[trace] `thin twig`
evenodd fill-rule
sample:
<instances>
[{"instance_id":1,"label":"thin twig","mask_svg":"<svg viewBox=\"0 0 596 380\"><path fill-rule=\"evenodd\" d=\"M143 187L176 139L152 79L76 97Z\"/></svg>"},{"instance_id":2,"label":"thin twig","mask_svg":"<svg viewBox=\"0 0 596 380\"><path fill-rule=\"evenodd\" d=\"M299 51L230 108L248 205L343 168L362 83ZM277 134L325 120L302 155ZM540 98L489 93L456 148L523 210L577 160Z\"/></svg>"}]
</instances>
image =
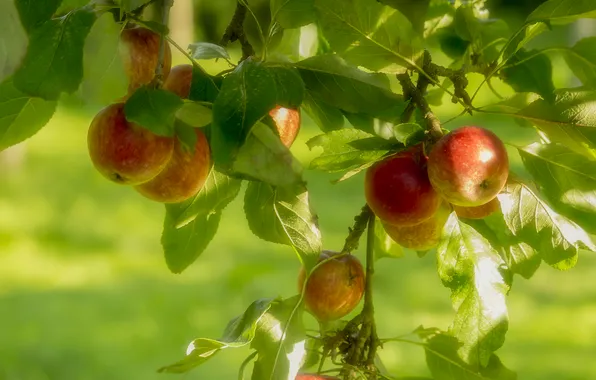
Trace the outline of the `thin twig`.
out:
<instances>
[{"instance_id":1,"label":"thin twig","mask_svg":"<svg viewBox=\"0 0 596 380\"><path fill-rule=\"evenodd\" d=\"M166 38L163 34L160 39L160 45L159 50L158 61L155 70L155 80L158 86L161 86L163 83L163 71L165 55L167 40L166 42ZM173 0L161 0L162 25L167 26L168 24L170 9L173 4Z\"/></svg>"},{"instance_id":2,"label":"thin twig","mask_svg":"<svg viewBox=\"0 0 596 380\"><path fill-rule=\"evenodd\" d=\"M361 213L354 218L354 223L353 227L349 228L349 234L346 238L342 252L346 253L350 253L358 249L360 239L365 230L367 225L369 221L369 217L372 213L368 205L364 205L361 210Z\"/></svg>"},{"instance_id":3,"label":"thin twig","mask_svg":"<svg viewBox=\"0 0 596 380\"><path fill-rule=\"evenodd\" d=\"M229 43L239 41L241 45L242 53L242 61L255 54L254 50L247 38L244 31L244 23L247 11L247 7L239 1L237 1L235 12L220 41L220 45L225 47Z\"/></svg>"}]
</instances>

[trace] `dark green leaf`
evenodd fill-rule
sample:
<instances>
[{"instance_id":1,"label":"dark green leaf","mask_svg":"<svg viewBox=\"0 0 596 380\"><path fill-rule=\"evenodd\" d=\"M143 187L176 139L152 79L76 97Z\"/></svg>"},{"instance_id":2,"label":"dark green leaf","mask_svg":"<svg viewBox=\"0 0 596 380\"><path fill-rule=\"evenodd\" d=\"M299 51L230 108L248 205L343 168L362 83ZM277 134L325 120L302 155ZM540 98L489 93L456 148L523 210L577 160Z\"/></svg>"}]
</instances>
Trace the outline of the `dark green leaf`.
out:
<instances>
[{"instance_id":1,"label":"dark green leaf","mask_svg":"<svg viewBox=\"0 0 596 380\"><path fill-rule=\"evenodd\" d=\"M56 102L27 96L15 88L11 78L7 78L4 82L0 83L0 151L8 147L23 141L37 133L50 119L54 113L56 106Z\"/></svg>"},{"instance_id":2,"label":"dark green leaf","mask_svg":"<svg viewBox=\"0 0 596 380\"><path fill-rule=\"evenodd\" d=\"M344 111L344 115L354 127L368 133L373 134L386 140L397 141L394 133L394 129L397 124L401 124L401 119L400 117L408 104L400 98L395 101L391 107L379 112L377 112L373 115L368 113L351 113Z\"/></svg>"},{"instance_id":3,"label":"dark green leaf","mask_svg":"<svg viewBox=\"0 0 596 380\"><path fill-rule=\"evenodd\" d=\"M189 100L210 102L213 103L219 94L219 89L221 85L222 79L221 77L215 77L211 76L205 72L198 66L193 67L192 81L189 96Z\"/></svg>"},{"instance_id":4,"label":"dark green leaf","mask_svg":"<svg viewBox=\"0 0 596 380\"><path fill-rule=\"evenodd\" d=\"M504 342L508 326L508 316L505 298L510 288L511 276L500 255L482 235L469 225L457 218L454 211L444 226L440 244L437 249L438 271L443 284L452 291L451 296L456 315L451 329L454 335L463 344L457 351L464 362L474 367L483 367L487 365L491 356Z\"/></svg>"},{"instance_id":5,"label":"dark green leaf","mask_svg":"<svg viewBox=\"0 0 596 380\"><path fill-rule=\"evenodd\" d=\"M535 54L536 50L529 51L519 50L508 62L508 64L501 72L504 81L512 87L517 92L533 92L539 94L545 99L551 101L554 97L554 86L552 76L552 65L548 56L544 54Z\"/></svg>"},{"instance_id":6,"label":"dark green leaf","mask_svg":"<svg viewBox=\"0 0 596 380\"><path fill-rule=\"evenodd\" d=\"M83 80L80 87L81 94L85 100L99 104L107 104L126 95L128 88L128 82L123 63L120 57L119 48L121 27L114 22L111 14L105 13L94 24L85 42L83 60Z\"/></svg>"},{"instance_id":7,"label":"dark green leaf","mask_svg":"<svg viewBox=\"0 0 596 380\"><path fill-rule=\"evenodd\" d=\"M277 96L276 104L284 107L293 108L298 108L301 104L304 98L305 90L305 85L297 69L288 65L272 64L266 66L275 82L275 92Z\"/></svg>"},{"instance_id":8,"label":"dark green leaf","mask_svg":"<svg viewBox=\"0 0 596 380\"><path fill-rule=\"evenodd\" d=\"M365 67L372 70L394 73L403 71L403 67L408 65L417 60L421 52L421 38L415 31L410 21L399 11L374 1L364 0L315 0L315 6L318 16L320 29L333 50L339 54L352 64Z\"/></svg>"},{"instance_id":9,"label":"dark green leaf","mask_svg":"<svg viewBox=\"0 0 596 380\"><path fill-rule=\"evenodd\" d=\"M390 108L403 99L399 95L392 93L389 88L388 78L384 75L368 73L348 65L343 59L336 55L320 55L301 61L296 64L308 92L314 97L336 108L355 113L362 112L374 114Z\"/></svg>"},{"instance_id":10,"label":"dark green leaf","mask_svg":"<svg viewBox=\"0 0 596 380\"><path fill-rule=\"evenodd\" d=\"M377 161L388 153L389 149L383 149L382 143L387 143L383 140L358 129L349 129L347 128L312 137L307 143L310 149L317 147L323 148L323 153L318 157L312 160L310 164L310 168L330 172L345 171L354 169L364 164ZM361 143L371 143L372 147L378 147L378 149L362 149Z\"/></svg>"},{"instance_id":11,"label":"dark green leaf","mask_svg":"<svg viewBox=\"0 0 596 380\"><path fill-rule=\"evenodd\" d=\"M175 228L180 228L191 222L194 218L220 212L233 200L236 198L241 186L241 181L227 176L212 168L205 183L199 192L192 198L186 201L180 203L167 205L166 210Z\"/></svg>"},{"instance_id":12,"label":"dark green leaf","mask_svg":"<svg viewBox=\"0 0 596 380\"><path fill-rule=\"evenodd\" d=\"M271 307L258 322L256 334L251 344L251 348L255 349L258 354L254 367L251 379L256 380L266 379L271 380L287 380L295 378L306 355L305 345L306 341L306 333L302 321L302 307L299 303L300 297L296 296L291 298L273 303Z\"/></svg>"},{"instance_id":13,"label":"dark green leaf","mask_svg":"<svg viewBox=\"0 0 596 380\"><path fill-rule=\"evenodd\" d=\"M461 6L455 11L454 21L453 21L457 35L465 41L471 42L478 39L480 32L480 24L478 20L474 14L474 8L471 6Z\"/></svg>"},{"instance_id":14,"label":"dark green leaf","mask_svg":"<svg viewBox=\"0 0 596 380\"><path fill-rule=\"evenodd\" d=\"M175 227L175 221L170 213L166 212L161 240L167 266L174 273L181 273L199 257L206 248L217 232L222 213L218 212L206 215L199 215L189 223L179 228Z\"/></svg>"},{"instance_id":15,"label":"dark green leaf","mask_svg":"<svg viewBox=\"0 0 596 380\"><path fill-rule=\"evenodd\" d=\"M549 0L537 7L527 18L527 22L546 20L552 24L563 24L572 22L582 18L596 18L596 2L589 0Z\"/></svg>"},{"instance_id":16,"label":"dark green leaf","mask_svg":"<svg viewBox=\"0 0 596 380\"><path fill-rule=\"evenodd\" d=\"M0 82L12 74L20 63L25 54L27 49L28 39L27 35L20 21L16 7L12 1L0 1Z\"/></svg>"},{"instance_id":17,"label":"dark green leaf","mask_svg":"<svg viewBox=\"0 0 596 380\"><path fill-rule=\"evenodd\" d=\"M470 365L462 361L458 354L462 344L454 337L444 333L440 333L427 338L427 344L425 348L426 359L428 367L435 380L482 380L486 379L503 380L516 380L517 376L514 372L505 367L497 356L493 354L490 357L486 366L477 366Z\"/></svg>"},{"instance_id":18,"label":"dark green leaf","mask_svg":"<svg viewBox=\"0 0 596 380\"><path fill-rule=\"evenodd\" d=\"M124 11L129 12L130 12L136 9L149 2L151 0L117 0L118 3L120 3Z\"/></svg>"},{"instance_id":19,"label":"dark green leaf","mask_svg":"<svg viewBox=\"0 0 596 380\"><path fill-rule=\"evenodd\" d=\"M327 132L341 129L344 125L344 117L340 110L324 102L319 98L311 93L307 92L302 105L302 109L308 114L323 132Z\"/></svg>"},{"instance_id":20,"label":"dark green leaf","mask_svg":"<svg viewBox=\"0 0 596 380\"><path fill-rule=\"evenodd\" d=\"M559 143L578 153L590 158L596 158L596 91L590 91L579 89L572 89L568 90L556 90L554 103L541 99L537 100L514 115L530 121L547 135L552 142Z\"/></svg>"},{"instance_id":21,"label":"dark green leaf","mask_svg":"<svg viewBox=\"0 0 596 380\"><path fill-rule=\"evenodd\" d=\"M547 25L543 22L534 22L529 24L525 24L521 29L510 38L507 42L503 52L502 61L504 63L531 40L535 37L548 29Z\"/></svg>"},{"instance_id":22,"label":"dark green leaf","mask_svg":"<svg viewBox=\"0 0 596 380\"><path fill-rule=\"evenodd\" d=\"M230 56L224 47L216 44L205 42L191 43L188 48L192 57L199 60L203 59L204 60L222 58L230 61Z\"/></svg>"},{"instance_id":23,"label":"dark green leaf","mask_svg":"<svg viewBox=\"0 0 596 380\"><path fill-rule=\"evenodd\" d=\"M179 362L173 364L159 369L158 372L173 373L185 373L207 361L224 348L236 348L245 346L253 341L260 321L273 305L277 305L280 301L272 299L261 299L252 303L243 314L231 320L226 327L220 339L199 338L191 342L187 350L187 356Z\"/></svg>"},{"instance_id":24,"label":"dark green leaf","mask_svg":"<svg viewBox=\"0 0 596 380\"><path fill-rule=\"evenodd\" d=\"M30 35L34 29L50 19L51 19L63 0L45 0L40 2L39 0L13 0L19 12L20 18L23 26Z\"/></svg>"},{"instance_id":25,"label":"dark green leaf","mask_svg":"<svg viewBox=\"0 0 596 380\"><path fill-rule=\"evenodd\" d=\"M596 37L589 37L579 40L571 49L565 50L564 57L569 67L577 77L584 85L596 88Z\"/></svg>"},{"instance_id":26,"label":"dark green leaf","mask_svg":"<svg viewBox=\"0 0 596 380\"><path fill-rule=\"evenodd\" d=\"M133 94L127 101L124 107L125 116L128 121L133 122L143 127L160 136L173 136L176 113L184 104L182 100L172 92L161 89L154 89L147 86L143 86L137 90Z\"/></svg>"},{"instance_id":27,"label":"dark green leaf","mask_svg":"<svg viewBox=\"0 0 596 380\"><path fill-rule=\"evenodd\" d=\"M85 40L96 18L95 13L86 7L74 11L60 18L47 21L42 25L34 30L31 35L26 55L21 65L14 75L14 83L19 90L32 96L37 96L50 100L56 100L62 91L71 93L77 90L83 77L83 52Z\"/></svg>"},{"instance_id":28,"label":"dark green leaf","mask_svg":"<svg viewBox=\"0 0 596 380\"><path fill-rule=\"evenodd\" d=\"M380 2L384 4L392 7L396 9L406 16L413 26L416 31L422 32L429 7L431 0L380 0Z\"/></svg>"},{"instance_id":29,"label":"dark green leaf","mask_svg":"<svg viewBox=\"0 0 596 380\"><path fill-rule=\"evenodd\" d=\"M558 269L564 270L573 267L577 261L579 249L588 249L592 251L596 250L594 243L583 229L572 221L558 214L554 211L531 190L525 185L518 183L511 183L506 186L498 197L501 204L501 208L508 233L535 249L546 263Z\"/></svg>"},{"instance_id":30,"label":"dark green leaf","mask_svg":"<svg viewBox=\"0 0 596 380\"><path fill-rule=\"evenodd\" d=\"M318 218L311 207L307 189L302 185L291 188L285 187L276 187L260 182L251 182L246 190L244 204L245 214L251 231L260 238L270 242L294 246L307 269L311 267L316 263L322 248L321 236L318 226Z\"/></svg>"},{"instance_id":31,"label":"dark green leaf","mask_svg":"<svg viewBox=\"0 0 596 380\"><path fill-rule=\"evenodd\" d=\"M271 9L272 19L276 20L282 27L288 29L297 28L311 23L315 21L315 17L314 0L271 0Z\"/></svg>"},{"instance_id":32,"label":"dark green leaf","mask_svg":"<svg viewBox=\"0 0 596 380\"><path fill-rule=\"evenodd\" d=\"M520 149L519 152L525 166L532 175L535 181L539 185L542 192L555 207L560 212L577 223L590 233L596 234L596 190L596 160L587 161L586 158L575 153L562 145L556 144L533 144Z\"/></svg>"}]
</instances>

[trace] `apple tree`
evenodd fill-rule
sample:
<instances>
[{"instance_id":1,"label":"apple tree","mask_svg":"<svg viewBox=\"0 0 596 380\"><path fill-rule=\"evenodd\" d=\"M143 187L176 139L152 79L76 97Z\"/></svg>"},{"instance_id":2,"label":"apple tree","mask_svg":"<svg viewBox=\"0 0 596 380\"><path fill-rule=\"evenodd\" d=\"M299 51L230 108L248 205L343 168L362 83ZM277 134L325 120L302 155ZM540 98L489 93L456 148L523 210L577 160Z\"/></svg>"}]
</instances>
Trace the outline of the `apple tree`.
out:
<instances>
[{"instance_id":1,"label":"apple tree","mask_svg":"<svg viewBox=\"0 0 596 380\"><path fill-rule=\"evenodd\" d=\"M162 202L165 210L161 242L168 270L178 274L198 260L220 228L222 210L244 190L244 207L249 228L264 243L290 246L303 269L296 275L296 294L286 298L268 294L249 305L223 328L221 337L198 337L179 360L156 370L167 373L185 373L229 349L248 347L251 353L239 369L239 379L391 379L378 355L385 345L403 343L423 351L433 380L515 379L518 375L497 357L508 331L507 297L517 275L529 280L543 263L563 271L573 268L581 252L596 252L596 37L587 37L566 48L529 50L526 45L536 37L583 18L596 18L596 1L549 0L536 7L517 30L492 16L484 1L435 0L258 0L266 15L254 9L255 0L238 0L219 44L201 41L183 47L170 37L167 20L173 0L94 0L87 4L58 0L7 0L0 7L0 151L34 136L51 119L60 96L77 92L104 105L88 127L88 157L101 176L117 185L130 186L149 202ZM374 268L378 260L396 259L412 252L435 257L438 278L450 290L455 319L446 331L430 326L409 326L401 337L379 336L375 325ZM316 210L312 207L304 169L338 174L335 182L362 179L366 201L346 235L344 247L323 247ZM306 113L322 131L306 144L322 152L305 169L290 151ZM455 119L489 114L533 137L523 145L481 125L452 127ZM554 54L577 78L577 86L557 88L552 80ZM460 114L442 121L432 109L450 101ZM201 63L213 59L227 61L228 69L210 74ZM306 333L303 317L310 313L319 323L317 333ZM171 66L174 48L189 59L185 64ZM485 88L494 92L491 102L483 102L478 95ZM237 45L242 52L240 61L231 58L228 49ZM510 165L512 153L521 159L521 166ZM508 89L502 96L493 84ZM110 59L97 60L99 50ZM470 87L472 77L483 79Z\"/></svg>"}]
</instances>

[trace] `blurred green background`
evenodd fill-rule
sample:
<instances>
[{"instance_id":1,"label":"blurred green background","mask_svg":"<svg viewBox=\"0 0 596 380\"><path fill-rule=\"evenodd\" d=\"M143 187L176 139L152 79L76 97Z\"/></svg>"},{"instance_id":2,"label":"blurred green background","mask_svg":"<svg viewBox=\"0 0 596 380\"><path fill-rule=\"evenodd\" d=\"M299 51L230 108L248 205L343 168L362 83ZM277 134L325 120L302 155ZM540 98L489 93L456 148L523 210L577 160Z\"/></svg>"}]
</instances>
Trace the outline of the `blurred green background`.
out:
<instances>
[{"instance_id":1,"label":"blurred green background","mask_svg":"<svg viewBox=\"0 0 596 380\"><path fill-rule=\"evenodd\" d=\"M74 97L64 98L51 122L33 138L4 154L0 162L0 380L147 380L169 378L194 379L235 379L240 362L249 354L248 349L226 350L198 369L186 375L158 375L155 369L183 357L187 344L195 337L218 337L228 320L239 314L256 298L295 295L299 262L290 248L261 241L249 232L242 210L242 194L226 209L218 234L198 261L181 275L169 274L159 244L164 207L143 198L131 189L108 182L94 170L86 151L86 134L89 122L102 105L84 103ZM520 380L583 380L596 379L596 288L593 281L596 265L596 257L583 253L575 269L562 273L544 265L530 282L516 277L509 301L511 324L505 345L498 352L505 364L519 373ZM419 326L447 328L453 316L448 290L439 282L432 253L421 259L412 254L400 259L382 259L377 268L374 287L379 332L382 337L402 336ZM325 248L339 249L353 218L363 204L362 174L334 186L329 182L338 176L306 171L313 204L319 215ZM400 343L387 343L380 355L393 376L427 375L422 349ZM472 121L497 131L508 143L530 142L534 134L505 118L476 116L471 119L461 118L447 125L450 129ZM205 11L223 3L213 2L211 7L195 8L197 28L191 38L206 40L219 33L229 18L211 20L217 33L208 31ZM300 136L292 149L305 165L319 152L309 151L304 142L320 132L306 116ZM448 100L436 110L443 121L459 112ZM570 36L568 29L543 39L542 43L566 42ZM554 80L559 87L573 82L568 72L558 68ZM490 92L480 93L479 103L490 101ZM518 156L510 151L515 170L520 170ZM519 18L522 11L499 8ZM471 89L478 85L480 77L472 77ZM497 90L507 94L507 88L496 83ZM175 55L175 63L183 62L181 55Z\"/></svg>"}]
</instances>

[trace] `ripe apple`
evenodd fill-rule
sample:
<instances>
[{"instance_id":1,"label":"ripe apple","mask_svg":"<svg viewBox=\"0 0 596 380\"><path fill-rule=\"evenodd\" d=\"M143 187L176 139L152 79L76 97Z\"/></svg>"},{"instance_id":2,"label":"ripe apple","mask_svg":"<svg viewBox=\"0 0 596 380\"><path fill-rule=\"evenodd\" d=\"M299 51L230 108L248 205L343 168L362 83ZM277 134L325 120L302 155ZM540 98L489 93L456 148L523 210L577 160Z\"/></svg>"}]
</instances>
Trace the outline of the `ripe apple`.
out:
<instances>
[{"instance_id":1,"label":"ripe apple","mask_svg":"<svg viewBox=\"0 0 596 380\"><path fill-rule=\"evenodd\" d=\"M155 177L149 181L139 185L135 186L135 190L144 196L155 201L165 203L176 203L181 202L195 195L203 186L209 174L211 165L210 152L209 144L203 132L199 129L195 128L197 139L194 151L187 150L178 139L176 139L173 154L166 167Z\"/></svg>"},{"instance_id":2,"label":"ripe apple","mask_svg":"<svg viewBox=\"0 0 596 380\"><path fill-rule=\"evenodd\" d=\"M443 198L454 205L461 206L479 206L487 203L495 197L502 189L507 181L509 169L509 162L507 152L503 143L494 133L484 128L473 126L466 126L452 131L441 138L431 149L428 161L428 175L433 186Z\"/></svg>"},{"instance_id":3,"label":"ripe apple","mask_svg":"<svg viewBox=\"0 0 596 380\"><path fill-rule=\"evenodd\" d=\"M298 109L285 108L278 105L270 111L269 114L275 123L282 142L288 148L293 144L299 132L301 124L301 117L300 110Z\"/></svg>"},{"instance_id":4,"label":"ripe apple","mask_svg":"<svg viewBox=\"0 0 596 380\"><path fill-rule=\"evenodd\" d=\"M458 217L462 218L475 219L481 219L486 217L490 215L500 209L500 203L497 197L495 197L487 203L479 206L468 207L453 205L453 209L454 209Z\"/></svg>"},{"instance_id":5,"label":"ripe apple","mask_svg":"<svg viewBox=\"0 0 596 380\"><path fill-rule=\"evenodd\" d=\"M400 226L409 226L418 224L430 218L437 210L441 203L441 199L430 183L426 170L426 159L419 146L407 151L400 152L376 163L367 170L365 177L365 197L370 208L382 221L388 224Z\"/></svg>"},{"instance_id":6,"label":"ripe apple","mask_svg":"<svg viewBox=\"0 0 596 380\"><path fill-rule=\"evenodd\" d=\"M443 203L432 217L419 224L412 226L394 226L384 223L383 226L386 232L395 242L403 247L419 251L425 251L434 248L439 244L443 228L451 212L447 204Z\"/></svg>"},{"instance_id":7,"label":"ripe apple","mask_svg":"<svg viewBox=\"0 0 596 380\"><path fill-rule=\"evenodd\" d=\"M321 322L337 320L348 314L359 304L364 292L365 276L362 265L356 256L350 254L328 261L314 271L307 282L304 296L305 308ZM323 251L319 258L319 262L328 258L338 255L338 252L328 251ZM299 274L299 291L302 291L306 275L303 267Z\"/></svg>"},{"instance_id":8,"label":"ripe apple","mask_svg":"<svg viewBox=\"0 0 596 380\"><path fill-rule=\"evenodd\" d=\"M298 374L295 379L296 380L339 380L339 378L330 376L311 374Z\"/></svg>"},{"instance_id":9,"label":"ripe apple","mask_svg":"<svg viewBox=\"0 0 596 380\"><path fill-rule=\"evenodd\" d=\"M87 138L89 154L92 161L97 170L108 179L119 184L136 185L149 181L160 173L166 166L172 155L174 148L174 138L159 136L144 128L126 120L124 112L124 103L114 103L104 108L95 116L90 125Z\"/></svg>"},{"instance_id":10,"label":"ripe apple","mask_svg":"<svg viewBox=\"0 0 596 380\"><path fill-rule=\"evenodd\" d=\"M186 99L189 95L192 82L193 68L192 64L183 64L174 66L171 70L169 75L165 81L163 87L163 89L173 92L181 98Z\"/></svg>"},{"instance_id":11,"label":"ripe apple","mask_svg":"<svg viewBox=\"0 0 596 380\"><path fill-rule=\"evenodd\" d=\"M119 51L129 83L129 94L131 94L137 89L143 85L149 84L155 78L155 71L159 58L160 42L161 36L145 27L136 27L124 29L121 33L120 38ZM167 41L165 47L165 52L162 71L164 80L168 77L171 67L171 49Z\"/></svg>"}]
</instances>

